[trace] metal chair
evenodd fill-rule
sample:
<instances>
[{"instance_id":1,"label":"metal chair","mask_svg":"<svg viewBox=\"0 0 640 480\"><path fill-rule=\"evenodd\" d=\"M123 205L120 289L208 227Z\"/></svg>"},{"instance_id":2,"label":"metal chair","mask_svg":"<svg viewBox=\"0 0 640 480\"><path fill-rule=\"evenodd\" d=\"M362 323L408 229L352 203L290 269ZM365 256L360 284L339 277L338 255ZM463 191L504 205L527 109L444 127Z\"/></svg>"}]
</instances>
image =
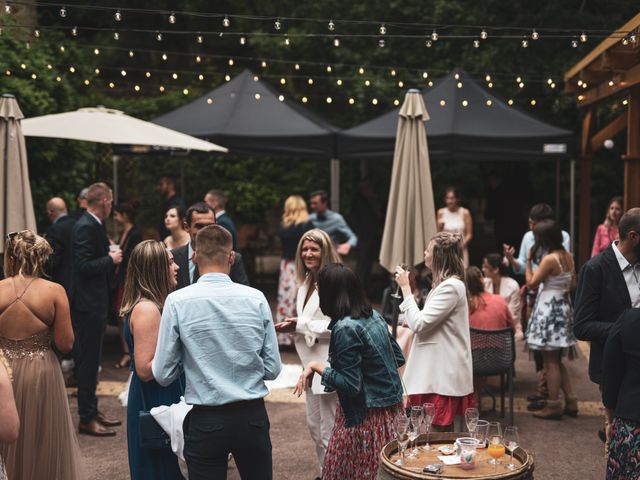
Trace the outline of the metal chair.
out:
<instances>
[{"instance_id":1,"label":"metal chair","mask_svg":"<svg viewBox=\"0 0 640 480\"><path fill-rule=\"evenodd\" d=\"M471 345L474 376L500 376L501 412L501 417L504 418L505 411L505 377L509 394L509 424L513 426L513 411L514 389L513 385L515 354L515 342L512 328L508 328L496 330L484 330L471 328Z\"/></svg>"}]
</instances>

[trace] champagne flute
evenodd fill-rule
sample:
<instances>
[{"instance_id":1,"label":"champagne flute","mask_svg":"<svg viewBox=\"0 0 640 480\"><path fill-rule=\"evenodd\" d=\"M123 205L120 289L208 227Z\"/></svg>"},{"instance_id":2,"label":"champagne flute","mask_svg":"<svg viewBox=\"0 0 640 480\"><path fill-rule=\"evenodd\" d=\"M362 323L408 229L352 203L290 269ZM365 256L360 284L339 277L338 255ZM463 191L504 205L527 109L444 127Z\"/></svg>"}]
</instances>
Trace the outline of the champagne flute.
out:
<instances>
[{"instance_id":1,"label":"champagne flute","mask_svg":"<svg viewBox=\"0 0 640 480\"><path fill-rule=\"evenodd\" d=\"M428 451L432 448L429 443L429 437L431 425L433 421L435 414L435 405L432 403L423 403L423 419L426 429L427 438L425 445L421 447L424 451Z\"/></svg>"},{"instance_id":2,"label":"champagne flute","mask_svg":"<svg viewBox=\"0 0 640 480\"><path fill-rule=\"evenodd\" d=\"M467 408L465 412L465 417L466 425L468 429L470 435L472 438L475 434L479 418L479 412L477 408Z\"/></svg>"},{"instance_id":3,"label":"champagne flute","mask_svg":"<svg viewBox=\"0 0 640 480\"><path fill-rule=\"evenodd\" d=\"M397 288L395 293L389 294L394 298L399 299L402 297L400 293L401 293L401 288L399 284L397 284L397 280L396 279ZM409 271L410 267L410 265L406 263L401 263L399 266L404 270ZM395 275L394 278L395 280Z\"/></svg>"},{"instance_id":4,"label":"champagne flute","mask_svg":"<svg viewBox=\"0 0 640 480\"><path fill-rule=\"evenodd\" d=\"M416 439L418 438L420 425L422 421L423 412L423 408L420 406L412 406L410 411L411 429L409 435L409 439L413 444L413 448L410 452L408 456L412 458L418 458L419 451L416 445Z\"/></svg>"},{"instance_id":5,"label":"champagne flute","mask_svg":"<svg viewBox=\"0 0 640 480\"><path fill-rule=\"evenodd\" d=\"M404 453L406 448L409 441L408 430L410 425L410 421L405 415L401 415L395 420L394 424L397 442L398 444L398 450L400 457L394 464L401 466L405 464L405 458Z\"/></svg>"},{"instance_id":6,"label":"champagne flute","mask_svg":"<svg viewBox=\"0 0 640 480\"><path fill-rule=\"evenodd\" d=\"M501 426L499 422L489 422L489 433L488 437L489 443L487 451L492 458L487 463L494 465L497 471L498 459L504 455L505 451L505 447L503 443L502 431Z\"/></svg>"},{"instance_id":7,"label":"champagne flute","mask_svg":"<svg viewBox=\"0 0 640 480\"><path fill-rule=\"evenodd\" d=\"M513 462L513 455L514 451L518 448L519 444L519 439L518 428L514 426L509 426L505 428L504 435L504 444L506 448L510 453L510 463L505 467L509 470L515 470L516 466Z\"/></svg>"}]
</instances>

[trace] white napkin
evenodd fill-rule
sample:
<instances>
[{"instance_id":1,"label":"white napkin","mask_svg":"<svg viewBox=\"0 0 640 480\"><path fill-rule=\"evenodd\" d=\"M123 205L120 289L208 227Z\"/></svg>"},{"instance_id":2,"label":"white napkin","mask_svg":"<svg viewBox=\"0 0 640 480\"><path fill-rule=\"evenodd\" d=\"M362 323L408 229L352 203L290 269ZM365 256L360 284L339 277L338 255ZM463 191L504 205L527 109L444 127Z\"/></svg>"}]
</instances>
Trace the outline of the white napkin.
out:
<instances>
[{"instance_id":1,"label":"white napkin","mask_svg":"<svg viewBox=\"0 0 640 480\"><path fill-rule=\"evenodd\" d=\"M447 465L457 465L461 463L460 461L460 457L457 455L453 456L440 456L436 457L444 464Z\"/></svg>"}]
</instances>

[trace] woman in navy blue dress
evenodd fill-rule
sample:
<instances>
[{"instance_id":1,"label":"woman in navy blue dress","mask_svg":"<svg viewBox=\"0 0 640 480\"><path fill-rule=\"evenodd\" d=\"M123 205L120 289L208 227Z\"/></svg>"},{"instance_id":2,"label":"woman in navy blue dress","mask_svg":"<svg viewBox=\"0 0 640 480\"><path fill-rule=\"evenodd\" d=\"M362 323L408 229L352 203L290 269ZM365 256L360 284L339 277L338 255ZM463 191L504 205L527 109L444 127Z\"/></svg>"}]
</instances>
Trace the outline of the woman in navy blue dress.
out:
<instances>
[{"instance_id":1,"label":"woman in navy blue dress","mask_svg":"<svg viewBox=\"0 0 640 480\"><path fill-rule=\"evenodd\" d=\"M162 307L167 296L176 287L178 266L173 262L173 256L160 241L148 240L137 245L131 254L125 284L121 315L124 319L124 335L131 354L131 370L133 374L129 390L127 414L128 454L131 480L167 480L182 479L176 455L169 449L142 449L139 444L139 412L161 405L170 405L179 401L183 391L184 382L181 377L168 387L162 387L153 379L151 365L155 351Z\"/></svg>"}]
</instances>

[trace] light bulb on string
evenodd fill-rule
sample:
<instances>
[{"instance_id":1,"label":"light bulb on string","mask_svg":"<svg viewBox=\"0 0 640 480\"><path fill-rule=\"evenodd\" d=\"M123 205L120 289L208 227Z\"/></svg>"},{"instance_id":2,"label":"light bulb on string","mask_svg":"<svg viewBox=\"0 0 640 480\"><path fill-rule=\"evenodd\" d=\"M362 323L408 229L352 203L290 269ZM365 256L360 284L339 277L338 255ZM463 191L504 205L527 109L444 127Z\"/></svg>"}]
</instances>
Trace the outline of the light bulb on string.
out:
<instances>
[{"instance_id":1,"label":"light bulb on string","mask_svg":"<svg viewBox=\"0 0 640 480\"><path fill-rule=\"evenodd\" d=\"M493 83L491 82L490 82L487 84L488 88L492 88L493 87Z\"/></svg>"},{"instance_id":2,"label":"light bulb on string","mask_svg":"<svg viewBox=\"0 0 640 480\"><path fill-rule=\"evenodd\" d=\"M398 83L398 87L401 88L405 87L404 86L404 82L403 81L399 81Z\"/></svg>"},{"instance_id":3,"label":"light bulb on string","mask_svg":"<svg viewBox=\"0 0 640 480\"><path fill-rule=\"evenodd\" d=\"M67 15L67 11L65 6L62 6L59 11L59 16L63 18L65 18Z\"/></svg>"},{"instance_id":4,"label":"light bulb on string","mask_svg":"<svg viewBox=\"0 0 640 480\"><path fill-rule=\"evenodd\" d=\"M387 29L385 25L383 24L381 24L379 28L379 32L381 35L385 35L387 33Z\"/></svg>"},{"instance_id":5,"label":"light bulb on string","mask_svg":"<svg viewBox=\"0 0 640 480\"><path fill-rule=\"evenodd\" d=\"M308 83L309 85L313 85L314 82L312 78L308 78L307 84Z\"/></svg>"},{"instance_id":6,"label":"light bulb on string","mask_svg":"<svg viewBox=\"0 0 640 480\"><path fill-rule=\"evenodd\" d=\"M94 49L94 54L97 55L101 54L100 53L100 50L97 48Z\"/></svg>"},{"instance_id":7,"label":"light bulb on string","mask_svg":"<svg viewBox=\"0 0 640 480\"><path fill-rule=\"evenodd\" d=\"M97 68L94 70L95 74L96 75L100 75L100 70L101 69Z\"/></svg>"},{"instance_id":8,"label":"light bulb on string","mask_svg":"<svg viewBox=\"0 0 640 480\"><path fill-rule=\"evenodd\" d=\"M581 39L579 40L583 43L587 42L588 38L585 32L582 32L579 38Z\"/></svg>"},{"instance_id":9,"label":"light bulb on string","mask_svg":"<svg viewBox=\"0 0 640 480\"><path fill-rule=\"evenodd\" d=\"M113 35L114 40L117 40L115 41L119 40L120 37L118 32L114 32Z\"/></svg>"},{"instance_id":10,"label":"light bulb on string","mask_svg":"<svg viewBox=\"0 0 640 480\"><path fill-rule=\"evenodd\" d=\"M65 52L65 48L64 45L60 45L59 49L61 53L64 53Z\"/></svg>"},{"instance_id":11,"label":"light bulb on string","mask_svg":"<svg viewBox=\"0 0 640 480\"><path fill-rule=\"evenodd\" d=\"M285 98L283 95L279 95L278 98L279 101L282 102L286 99Z\"/></svg>"},{"instance_id":12,"label":"light bulb on string","mask_svg":"<svg viewBox=\"0 0 640 480\"><path fill-rule=\"evenodd\" d=\"M176 80L179 78L178 74L174 72L172 75L172 77L175 81Z\"/></svg>"},{"instance_id":13,"label":"light bulb on string","mask_svg":"<svg viewBox=\"0 0 640 480\"><path fill-rule=\"evenodd\" d=\"M289 44L291 43L289 38L287 37L285 37L284 42L285 45L287 46L291 45Z\"/></svg>"},{"instance_id":14,"label":"light bulb on string","mask_svg":"<svg viewBox=\"0 0 640 480\"><path fill-rule=\"evenodd\" d=\"M491 76L487 74L485 77L485 81L488 82L492 81L491 80Z\"/></svg>"},{"instance_id":15,"label":"light bulb on string","mask_svg":"<svg viewBox=\"0 0 640 480\"><path fill-rule=\"evenodd\" d=\"M354 98L349 98L348 103L351 105L353 105L355 102Z\"/></svg>"},{"instance_id":16,"label":"light bulb on string","mask_svg":"<svg viewBox=\"0 0 640 480\"><path fill-rule=\"evenodd\" d=\"M263 68L267 68L267 63L266 61L262 61L261 63L261 67Z\"/></svg>"},{"instance_id":17,"label":"light bulb on string","mask_svg":"<svg viewBox=\"0 0 640 480\"><path fill-rule=\"evenodd\" d=\"M40 33L39 29L35 29L34 32L34 37L36 38L40 38Z\"/></svg>"},{"instance_id":18,"label":"light bulb on string","mask_svg":"<svg viewBox=\"0 0 640 480\"><path fill-rule=\"evenodd\" d=\"M534 28L531 35L531 39L536 40L540 39L539 38L539 34Z\"/></svg>"},{"instance_id":19,"label":"light bulb on string","mask_svg":"<svg viewBox=\"0 0 640 480\"><path fill-rule=\"evenodd\" d=\"M578 41L574 39L571 42L572 49L573 48L577 48L578 46Z\"/></svg>"},{"instance_id":20,"label":"light bulb on string","mask_svg":"<svg viewBox=\"0 0 640 480\"><path fill-rule=\"evenodd\" d=\"M393 68L390 72L391 77L392 76L396 76L397 74L396 70L394 69Z\"/></svg>"},{"instance_id":21,"label":"light bulb on string","mask_svg":"<svg viewBox=\"0 0 640 480\"><path fill-rule=\"evenodd\" d=\"M378 46L381 48L385 47L385 40L381 38L381 39L378 40Z\"/></svg>"},{"instance_id":22,"label":"light bulb on string","mask_svg":"<svg viewBox=\"0 0 640 480\"><path fill-rule=\"evenodd\" d=\"M230 21L227 15L226 17L226 14L222 22L223 27L227 28L230 27L231 22Z\"/></svg>"},{"instance_id":23,"label":"light bulb on string","mask_svg":"<svg viewBox=\"0 0 640 480\"><path fill-rule=\"evenodd\" d=\"M195 58L197 63L201 63L201 58L198 54L198 56L195 57L197 58Z\"/></svg>"},{"instance_id":24,"label":"light bulb on string","mask_svg":"<svg viewBox=\"0 0 640 480\"><path fill-rule=\"evenodd\" d=\"M486 40L488 38L488 34L485 28L484 30L484 27L480 34L480 37L482 40Z\"/></svg>"},{"instance_id":25,"label":"light bulb on string","mask_svg":"<svg viewBox=\"0 0 640 480\"><path fill-rule=\"evenodd\" d=\"M343 82L341 79L337 79L336 82L336 83L338 86L342 86Z\"/></svg>"},{"instance_id":26,"label":"light bulb on string","mask_svg":"<svg viewBox=\"0 0 640 480\"><path fill-rule=\"evenodd\" d=\"M334 31L335 29L335 25L332 19L328 23L328 30L330 31Z\"/></svg>"},{"instance_id":27,"label":"light bulb on string","mask_svg":"<svg viewBox=\"0 0 640 480\"><path fill-rule=\"evenodd\" d=\"M243 35L241 38L240 36L239 42L241 45L245 45L246 43L246 39Z\"/></svg>"},{"instance_id":28,"label":"light bulb on string","mask_svg":"<svg viewBox=\"0 0 640 480\"><path fill-rule=\"evenodd\" d=\"M432 46L432 40L429 39L425 41L425 45L427 48L431 48Z\"/></svg>"},{"instance_id":29,"label":"light bulb on string","mask_svg":"<svg viewBox=\"0 0 640 480\"><path fill-rule=\"evenodd\" d=\"M336 37L336 38L333 39L333 46L337 48L338 47L340 46L340 39Z\"/></svg>"},{"instance_id":30,"label":"light bulb on string","mask_svg":"<svg viewBox=\"0 0 640 480\"><path fill-rule=\"evenodd\" d=\"M229 82L231 80L231 76L227 74L226 76L225 74L225 81Z\"/></svg>"},{"instance_id":31,"label":"light bulb on string","mask_svg":"<svg viewBox=\"0 0 640 480\"><path fill-rule=\"evenodd\" d=\"M147 71L145 74L146 77L149 78L151 77L151 72Z\"/></svg>"},{"instance_id":32,"label":"light bulb on string","mask_svg":"<svg viewBox=\"0 0 640 480\"><path fill-rule=\"evenodd\" d=\"M169 23L171 24L175 24L176 22L176 17L174 12L171 12L168 18Z\"/></svg>"},{"instance_id":33,"label":"light bulb on string","mask_svg":"<svg viewBox=\"0 0 640 480\"><path fill-rule=\"evenodd\" d=\"M474 48L479 48L480 46L480 41L476 39L474 41L473 39L473 44Z\"/></svg>"},{"instance_id":34,"label":"light bulb on string","mask_svg":"<svg viewBox=\"0 0 640 480\"><path fill-rule=\"evenodd\" d=\"M364 84L366 85L364 86L370 86L371 84L370 80L366 79L368 80L365 80Z\"/></svg>"},{"instance_id":35,"label":"light bulb on string","mask_svg":"<svg viewBox=\"0 0 640 480\"><path fill-rule=\"evenodd\" d=\"M196 40L198 44L202 44L203 42L203 36L200 34L198 34L196 38Z\"/></svg>"},{"instance_id":36,"label":"light bulb on string","mask_svg":"<svg viewBox=\"0 0 640 480\"><path fill-rule=\"evenodd\" d=\"M234 64L234 60L233 59L229 59L228 61L228 65L231 66L235 65Z\"/></svg>"},{"instance_id":37,"label":"light bulb on string","mask_svg":"<svg viewBox=\"0 0 640 480\"><path fill-rule=\"evenodd\" d=\"M166 61L168 58L167 54L165 53L163 53L162 56L162 60Z\"/></svg>"},{"instance_id":38,"label":"light bulb on string","mask_svg":"<svg viewBox=\"0 0 640 480\"><path fill-rule=\"evenodd\" d=\"M331 73L332 72L332 68L329 64L326 68L327 73Z\"/></svg>"},{"instance_id":39,"label":"light bulb on string","mask_svg":"<svg viewBox=\"0 0 640 480\"><path fill-rule=\"evenodd\" d=\"M133 50L129 50L128 54L130 58L133 58L135 54Z\"/></svg>"},{"instance_id":40,"label":"light bulb on string","mask_svg":"<svg viewBox=\"0 0 640 480\"><path fill-rule=\"evenodd\" d=\"M283 76L281 79L280 77L280 83L281 85L285 85L286 84L286 80Z\"/></svg>"},{"instance_id":41,"label":"light bulb on string","mask_svg":"<svg viewBox=\"0 0 640 480\"><path fill-rule=\"evenodd\" d=\"M76 37L78 34L78 30L77 26L74 26L71 31L72 36Z\"/></svg>"},{"instance_id":42,"label":"light bulb on string","mask_svg":"<svg viewBox=\"0 0 640 480\"><path fill-rule=\"evenodd\" d=\"M523 39L521 42L522 49L523 48L527 48L528 46L528 41L527 39Z\"/></svg>"},{"instance_id":43,"label":"light bulb on string","mask_svg":"<svg viewBox=\"0 0 640 480\"><path fill-rule=\"evenodd\" d=\"M6 3L4 7L4 10L5 14L10 15L12 12L12 8L10 4L8 3Z\"/></svg>"},{"instance_id":44,"label":"light bulb on string","mask_svg":"<svg viewBox=\"0 0 640 480\"><path fill-rule=\"evenodd\" d=\"M362 75L366 72L365 71L363 67L360 67L358 71L359 74Z\"/></svg>"},{"instance_id":45,"label":"light bulb on string","mask_svg":"<svg viewBox=\"0 0 640 480\"><path fill-rule=\"evenodd\" d=\"M298 70L296 71L300 70L300 65L296 63L294 66L295 70Z\"/></svg>"},{"instance_id":46,"label":"light bulb on string","mask_svg":"<svg viewBox=\"0 0 640 480\"><path fill-rule=\"evenodd\" d=\"M120 10L119 9L115 12L114 17L115 21L119 22L122 21L122 14Z\"/></svg>"},{"instance_id":47,"label":"light bulb on string","mask_svg":"<svg viewBox=\"0 0 640 480\"><path fill-rule=\"evenodd\" d=\"M276 19L274 23L274 27L277 31L281 30L282 26L282 25L279 19Z\"/></svg>"},{"instance_id":48,"label":"light bulb on string","mask_svg":"<svg viewBox=\"0 0 640 480\"><path fill-rule=\"evenodd\" d=\"M205 77L204 76L203 74L199 74L198 77L199 80L202 81L203 81Z\"/></svg>"},{"instance_id":49,"label":"light bulb on string","mask_svg":"<svg viewBox=\"0 0 640 480\"><path fill-rule=\"evenodd\" d=\"M332 97L327 97L326 100L327 103L330 104L332 103Z\"/></svg>"},{"instance_id":50,"label":"light bulb on string","mask_svg":"<svg viewBox=\"0 0 640 480\"><path fill-rule=\"evenodd\" d=\"M423 79L427 79L428 77L428 72L423 72L422 77Z\"/></svg>"},{"instance_id":51,"label":"light bulb on string","mask_svg":"<svg viewBox=\"0 0 640 480\"><path fill-rule=\"evenodd\" d=\"M125 77L127 74L126 70L122 69L124 70L121 70L121 76Z\"/></svg>"},{"instance_id":52,"label":"light bulb on string","mask_svg":"<svg viewBox=\"0 0 640 480\"><path fill-rule=\"evenodd\" d=\"M636 33L635 32L631 32L629 35L629 41L633 44L635 44L637 39Z\"/></svg>"},{"instance_id":53,"label":"light bulb on string","mask_svg":"<svg viewBox=\"0 0 640 480\"><path fill-rule=\"evenodd\" d=\"M434 29L431 35L431 40L436 41L437 41L439 37L437 31Z\"/></svg>"},{"instance_id":54,"label":"light bulb on string","mask_svg":"<svg viewBox=\"0 0 640 480\"><path fill-rule=\"evenodd\" d=\"M455 73L454 75L454 79L457 80L459 80L460 76L459 73Z\"/></svg>"},{"instance_id":55,"label":"light bulb on string","mask_svg":"<svg viewBox=\"0 0 640 480\"><path fill-rule=\"evenodd\" d=\"M156 31L156 39L158 42L162 41L162 33L158 31Z\"/></svg>"}]
</instances>

